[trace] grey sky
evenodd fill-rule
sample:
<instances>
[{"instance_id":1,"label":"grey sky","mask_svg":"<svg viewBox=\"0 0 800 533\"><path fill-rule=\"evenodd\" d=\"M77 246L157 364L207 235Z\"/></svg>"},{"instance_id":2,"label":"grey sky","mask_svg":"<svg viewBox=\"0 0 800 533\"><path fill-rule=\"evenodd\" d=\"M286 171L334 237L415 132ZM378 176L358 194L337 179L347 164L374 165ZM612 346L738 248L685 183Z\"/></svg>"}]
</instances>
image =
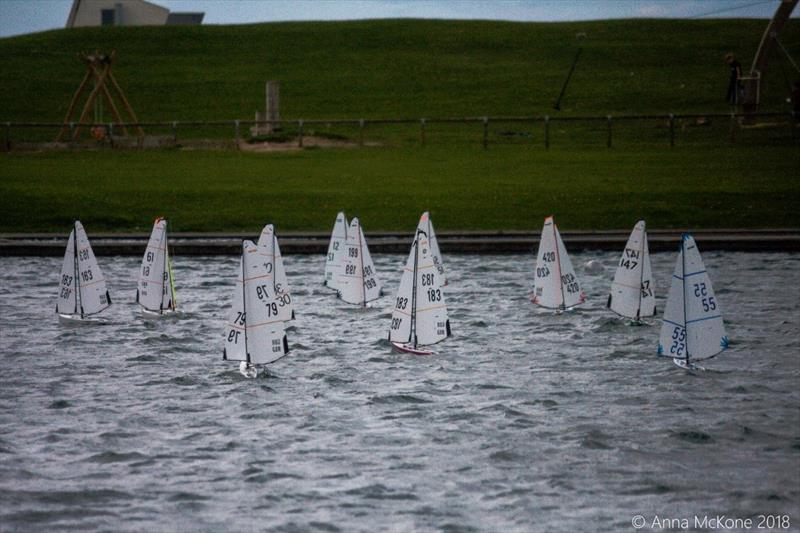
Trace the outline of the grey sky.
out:
<instances>
[{"instance_id":1,"label":"grey sky","mask_svg":"<svg viewBox=\"0 0 800 533\"><path fill-rule=\"evenodd\" d=\"M487 19L522 21L553 21L648 17L666 18L713 17L743 17L770 18L781 0L335 0L153 0L158 4L175 11L202 11L206 13L204 24L234 24L290 20L330 20L380 18L410 18ZM29 33L64 27L72 0L0 0L0 37Z\"/></svg>"}]
</instances>

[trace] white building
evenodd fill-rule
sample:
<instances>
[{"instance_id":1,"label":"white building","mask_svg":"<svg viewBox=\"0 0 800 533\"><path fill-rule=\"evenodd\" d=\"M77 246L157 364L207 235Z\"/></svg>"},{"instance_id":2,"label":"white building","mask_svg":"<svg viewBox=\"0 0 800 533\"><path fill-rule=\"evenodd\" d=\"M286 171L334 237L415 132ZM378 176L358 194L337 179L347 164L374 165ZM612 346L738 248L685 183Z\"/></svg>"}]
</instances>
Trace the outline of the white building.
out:
<instances>
[{"instance_id":1,"label":"white building","mask_svg":"<svg viewBox=\"0 0 800 533\"><path fill-rule=\"evenodd\" d=\"M66 24L66 28L93 26L130 26L180 24L201 24L204 16L203 12L185 13L171 13L168 9L143 0L74 0Z\"/></svg>"}]
</instances>

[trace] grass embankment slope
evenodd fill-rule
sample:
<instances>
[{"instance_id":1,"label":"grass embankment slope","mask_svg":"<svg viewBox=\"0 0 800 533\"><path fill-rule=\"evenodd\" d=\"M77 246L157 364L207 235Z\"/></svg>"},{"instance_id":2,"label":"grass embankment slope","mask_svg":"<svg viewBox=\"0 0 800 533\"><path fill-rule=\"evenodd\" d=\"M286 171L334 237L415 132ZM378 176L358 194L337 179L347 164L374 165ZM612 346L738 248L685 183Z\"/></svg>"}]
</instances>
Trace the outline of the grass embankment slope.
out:
<instances>
[{"instance_id":1,"label":"grass embankment slope","mask_svg":"<svg viewBox=\"0 0 800 533\"><path fill-rule=\"evenodd\" d=\"M60 121L84 71L78 52L117 50L116 75L142 120L247 119L264 106L264 82L269 79L281 80L281 115L290 118L366 118L553 114L552 107L579 45L584 49L566 96L562 113L599 114L730 111L724 100L728 73L721 56L730 50L738 54L745 66L752 60L767 20L628 20L561 23L521 23L486 21L375 20L347 22L293 22L252 25L78 28L0 39L0 121ZM778 51L762 91L766 108L785 109L787 60ZM795 56L800 50L800 26L791 21L780 39ZM580 32L587 35L579 44L575 38Z\"/></svg>"},{"instance_id":2,"label":"grass embankment slope","mask_svg":"<svg viewBox=\"0 0 800 533\"><path fill-rule=\"evenodd\" d=\"M355 150L310 150L289 154L243 154L232 152L103 152L12 154L0 159L0 231L60 231L79 216L91 230L146 230L155 214L169 215L175 230L252 230L271 219L283 230L328 230L336 210L360 215L368 230L409 229L423 209L430 209L441 229L537 229L544 214L556 213L562 229L629 228L638 217L647 217L650 227L800 227L795 208L800 198L798 153L787 128L774 138L728 147L725 124L721 132L696 143L690 130L680 132L675 150L666 147L665 129L615 131L615 147L606 151L602 126L592 133L594 145L561 141L570 135L553 128L554 148L544 152L538 130L529 145L494 145L484 152L471 131L469 142L440 143L433 125L426 148L390 139L386 147ZM585 31L584 50L564 102L562 115L729 111L723 99L728 77L721 56L732 49L747 63L754 52L767 21L609 21L550 24L461 21L386 20L382 21L268 24L244 26L101 28L63 30L0 40L0 121L60 121L83 71L77 52L117 49L117 75L142 121L249 118L262 105L266 79L281 80L281 113L286 118L360 118L554 114L552 106L577 48L575 34ZM764 88L765 109L784 110L787 89L776 65ZM800 50L800 32L790 23L781 41L792 51ZM416 143L416 129L405 133Z\"/></svg>"}]
</instances>

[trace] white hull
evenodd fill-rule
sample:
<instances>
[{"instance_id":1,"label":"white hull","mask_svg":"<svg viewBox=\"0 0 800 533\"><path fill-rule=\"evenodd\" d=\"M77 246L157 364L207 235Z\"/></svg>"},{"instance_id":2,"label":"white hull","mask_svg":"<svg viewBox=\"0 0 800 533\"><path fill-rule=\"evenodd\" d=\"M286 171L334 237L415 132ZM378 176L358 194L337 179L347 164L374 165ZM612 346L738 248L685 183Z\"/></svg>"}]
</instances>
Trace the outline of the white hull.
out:
<instances>
[{"instance_id":1,"label":"white hull","mask_svg":"<svg viewBox=\"0 0 800 533\"><path fill-rule=\"evenodd\" d=\"M674 364L680 368L690 371L705 371L705 368L694 364L683 359L673 359Z\"/></svg>"},{"instance_id":2,"label":"white hull","mask_svg":"<svg viewBox=\"0 0 800 533\"><path fill-rule=\"evenodd\" d=\"M58 319L60 324L67 325L95 324L101 324L109 322L106 319L98 317L82 317L79 315L74 315L58 314Z\"/></svg>"},{"instance_id":3,"label":"white hull","mask_svg":"<svg viewBox=\"0 0 800 533\"><path fill-rule=\"evenodd\" d=\"M410 345L396 342L392 341L391 343L395 351L402 353L408 353L414 355L433 355L436 353L431 350L422 349L418 347L416 348Z\"/></svg>"},{"instance_id":4,"label":"white hull","mask_svg":"<svg viewBox=\"0 0 800 533\"><path fill-rule=\"evenodd\" d=\"M258 370L255 366L251 365L244 361L242 361L239 366L239 370L242 375L246 378L251 379L256 378L258 374Z\"/></svg>"},{"instance_id":5,"label":"white hull","mask_svg":"<svg viewBox=\"0 0 800 533\"><path fill-rule=\"evenodd\" d=\"M141 314L142 318L147 319L152 319L169 318L177 316L177 310L165 310L162 312L152 311L142 307L141 310Z\"/></svg>"}]
</instances>

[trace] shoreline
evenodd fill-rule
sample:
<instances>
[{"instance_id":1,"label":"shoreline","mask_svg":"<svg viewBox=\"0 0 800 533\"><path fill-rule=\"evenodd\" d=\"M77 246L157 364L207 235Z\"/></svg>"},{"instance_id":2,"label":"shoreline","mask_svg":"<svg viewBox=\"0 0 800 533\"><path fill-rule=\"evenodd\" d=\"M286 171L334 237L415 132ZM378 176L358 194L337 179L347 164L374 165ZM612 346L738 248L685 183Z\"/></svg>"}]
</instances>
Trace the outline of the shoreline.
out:
<instances>
[{"instance_id":1,"label":"shoreline","mask_svg":"<svg viewBox=\"0 0 800 533\"><path fill-rule=\"evenodd\" d=\"M800 229L716 229L691 231L702 251L800 252ZM486 232L472 231L452 232L444 231L437 234L441 252L449 254L495 254L534 253L538 245L540 232L518 231ZM236 255L240 252L242 239L256 240L259 235L233 232L207 233L186 233L170 234L170 246L173 254L189 256L214 255ZM0 256L22 256L57 257L63 255L68 234L36 233L0 233ZM631 230L583 231L561 232L562 238L571 252L584 250L615 251L623 249ZM89 235L95 254L99 256L140 256L145 248L150 233L97 233ZM309 232L286 232L278 235L283 255L304 254L326 254L331 233ZM366 235L371 253L406 253L414 234L402 232L371 232ZM647 233L650 252L674 251L678 245L682 230L652 230Z\"/></svg>"}]
</instances>

